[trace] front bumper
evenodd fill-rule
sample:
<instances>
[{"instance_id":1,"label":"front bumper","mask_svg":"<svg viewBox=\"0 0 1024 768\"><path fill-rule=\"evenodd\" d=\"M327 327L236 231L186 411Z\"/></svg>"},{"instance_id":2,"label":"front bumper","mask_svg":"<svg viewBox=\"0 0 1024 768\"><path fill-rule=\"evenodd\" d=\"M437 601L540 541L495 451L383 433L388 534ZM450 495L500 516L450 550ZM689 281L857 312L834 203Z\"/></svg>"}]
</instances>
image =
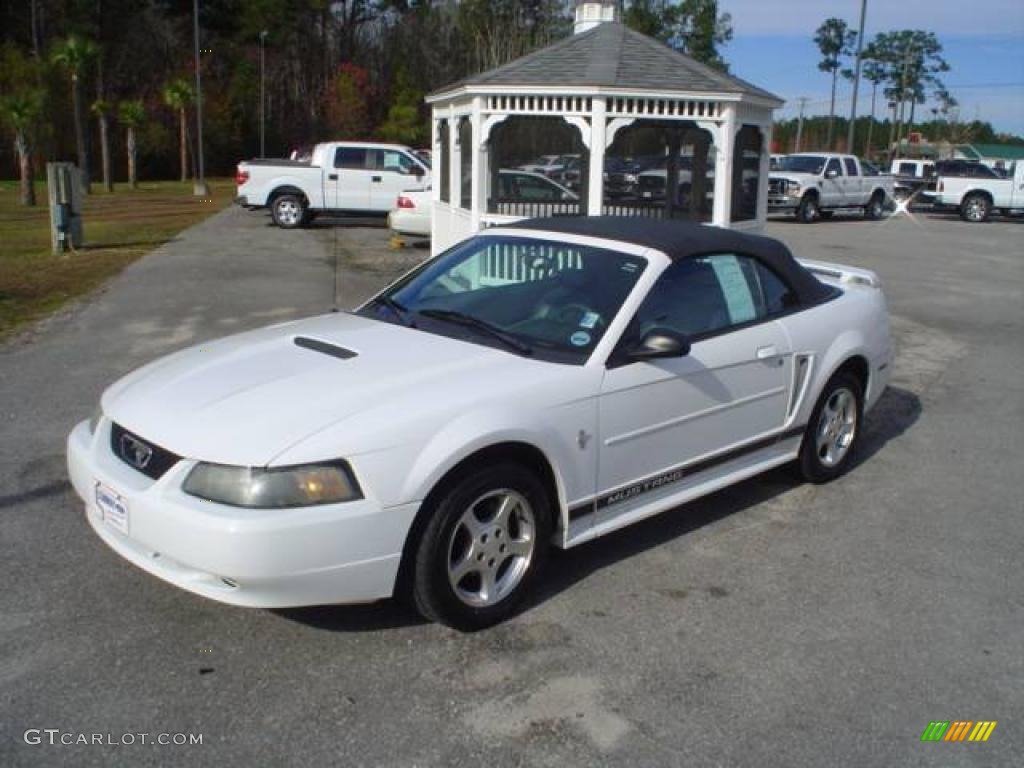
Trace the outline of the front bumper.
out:
<instances>
[{"instance_id":1,"label":"front bumper","mask_svg":"<svg viewBox=\"0 0 1024 768\"><path fill-rule=\"evenodd\" d=\"M156 482L118 459L110 449L110 421L104 418L92 435L84 421L69 434L67 449L68 472L74 489L85 503L87 520L102 540L121 556L150 573L178 587L215 600L241 606L272 608L373 601L392 595L405 540L419 503L386 508L370 498L345 503L286 510L240 509L195 498L181 491L182 482L196 462L182 459ZM96 501L97 482L116 493L128 505L127 534L106 521Z\"/></svg>"}]
</instances>

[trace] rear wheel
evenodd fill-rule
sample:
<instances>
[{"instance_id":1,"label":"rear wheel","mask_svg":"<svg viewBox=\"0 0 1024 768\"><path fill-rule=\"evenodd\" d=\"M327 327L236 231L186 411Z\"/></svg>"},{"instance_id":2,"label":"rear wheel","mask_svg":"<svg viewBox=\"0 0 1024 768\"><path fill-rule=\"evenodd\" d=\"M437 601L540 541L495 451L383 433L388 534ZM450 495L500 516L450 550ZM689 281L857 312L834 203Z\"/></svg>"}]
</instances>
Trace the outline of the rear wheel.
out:
<instances>
[{"instance_id":1,"label":"rear wheel","mask_svg":"<svg viewBox=\"0 0 1024 768\"><path fill-rule=\"evenodd\" d=\"M968 194L962 202L960 212L961 218L966 221L973 223L981 223L987 220L991 211L991 204L989 200L985 195L978 193Z\"/></svg>"},{"instance_id":2,"label":"rear wheel","mask_svg":"<svg viewBox=\"0 0 1024 768\"><path fill-rule=\"evenodd\" d=\"M877 192L872 195L870 200L864 209L864 217L869 220L877 220L881 219L884 213L884 196L881 192Z\"/></svg>"},{"instance_id":3,"label":"rear wheel","mask_svg":"<svg viewBox=\"0 0 1024 768\"><path fill-rule=\"evenodd\" d=\"M860 437L863 414L863 388L858 378L849 372L839 372L827 384L813 412L805 433L799 456L800 469L804 479L814 483L828 482L846 471L852 459Z\"/></svg>"},{"instance_id":4,"label":"rear wheel","mask_svg":"<svg viewBox=\"0 0 1024 768\"><path fill-rule=\"evenodd\" d=\"M817 197L811 193L802 198L796 213L798 221L805 224L812 223L818 220L821 213Z\"/></svg>"},{"instance_id":5,"label":"rear wheel","mask_svg":"<svg viewBox=\"0 0 1024 768\"><path fill-rule=\"evenodd\" d=\"M304 225L306 214L306 206L304 200L297 194L283 194L274 199L271 208L272 219L277 226L286 229L298 228Z\"/></svg>"},{"instance_id":6,"label":"rear wheel","mask_svg":"<svg viewBox=\"0 0 1024 768\"><path fill-rule=\"evenodd\" d=\"M513 614L545 563L551 531L552 506L544 487L534 474L519 464L502 463L473 471L446 491L436 504L414 552L412 595L417 610L426 618L463 630L476 630L498 623Z\"/></svg>"}]
</instances>

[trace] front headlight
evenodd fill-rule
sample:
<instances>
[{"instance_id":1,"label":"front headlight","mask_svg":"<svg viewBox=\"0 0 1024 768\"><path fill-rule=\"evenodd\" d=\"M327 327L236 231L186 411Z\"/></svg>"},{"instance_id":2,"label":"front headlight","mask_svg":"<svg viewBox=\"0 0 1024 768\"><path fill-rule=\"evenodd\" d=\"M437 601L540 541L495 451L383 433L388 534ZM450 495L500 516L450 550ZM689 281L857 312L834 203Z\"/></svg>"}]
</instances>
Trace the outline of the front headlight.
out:
<instances>
[{"instance_id":1,"label":"front headlight","mask_svg":"<svg viewBox=\"0 0 1024 768\"><path fill-rule=\"evenodd\" d=\"M801 187L799 183L792 181L787 180L785 183L785 194L792 196L799 196L801 193Z\"/></svg>"},{"instance_id":2,"label":"front headlight","mask_svg":"<svg viewBox=\"0 0 1024 768\"><path fill-rule=\"evenodd\" d=\"M362 498L362 494L348 465L342 461L328 463L276 468L241 467L206 463L198 463L188 475L183 486L184 492L202 499L238 507L255 508L287 508L344 502Z\"/></svg>"}]
</instances>

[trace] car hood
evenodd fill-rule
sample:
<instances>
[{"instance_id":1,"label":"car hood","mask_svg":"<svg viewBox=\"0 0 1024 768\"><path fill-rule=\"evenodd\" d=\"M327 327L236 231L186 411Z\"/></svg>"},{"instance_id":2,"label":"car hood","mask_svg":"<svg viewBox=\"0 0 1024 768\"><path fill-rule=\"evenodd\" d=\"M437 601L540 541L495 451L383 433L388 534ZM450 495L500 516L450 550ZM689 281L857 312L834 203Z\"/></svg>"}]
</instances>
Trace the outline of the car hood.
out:
<instances>
[{"instance_id":1,"label":"car hood","mask_svg":"<svg viewBox=\"0 0 1024 768\"><path fill-rule=\"evenodd\" d=\"M468 378L475 387L506 389L510 380L560 366L527 359L500 350L350 314L331 314L242 334L187 349L154 362L124 377L106 391L101 401L105 415L128 430L178 455L219 463L262 466L307 437L356 414L379 409L401 409Z\"/></svg>"}]
</instances>

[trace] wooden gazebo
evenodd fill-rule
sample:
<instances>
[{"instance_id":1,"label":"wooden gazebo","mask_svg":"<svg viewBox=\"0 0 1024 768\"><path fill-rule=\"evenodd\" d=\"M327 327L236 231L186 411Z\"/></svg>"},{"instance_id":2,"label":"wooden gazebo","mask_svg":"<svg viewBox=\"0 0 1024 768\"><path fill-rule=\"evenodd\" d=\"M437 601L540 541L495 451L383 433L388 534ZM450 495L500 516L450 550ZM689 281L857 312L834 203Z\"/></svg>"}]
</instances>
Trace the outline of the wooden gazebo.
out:
<instances>
[{"instance_id":1,"label":"wooden gazebo","mask_svg":"<svg viewBox=\"0 0 1024 768\"><path fill-rule=\"evenodd\" d=\"M744 230L761 230L766 220L769 149L773 110L784 103L771 93L709 67L617 22L615 2L578 2L574 35L499 67L452 84L427 97L432 108L433 190L432 246L436 253L486 227L528 215L630 215L692 219ZM524 207L509 199L498 172L517 167L528 154L540 155L560 131L573 144L564 155L576 166L574 194ZM642 163L627 164L624 157L640 153L655 169L644 173ZM658 151L649 150L654 136ZM623 177L634 181L616 185Z\"/></svg>"}]
</instances>

